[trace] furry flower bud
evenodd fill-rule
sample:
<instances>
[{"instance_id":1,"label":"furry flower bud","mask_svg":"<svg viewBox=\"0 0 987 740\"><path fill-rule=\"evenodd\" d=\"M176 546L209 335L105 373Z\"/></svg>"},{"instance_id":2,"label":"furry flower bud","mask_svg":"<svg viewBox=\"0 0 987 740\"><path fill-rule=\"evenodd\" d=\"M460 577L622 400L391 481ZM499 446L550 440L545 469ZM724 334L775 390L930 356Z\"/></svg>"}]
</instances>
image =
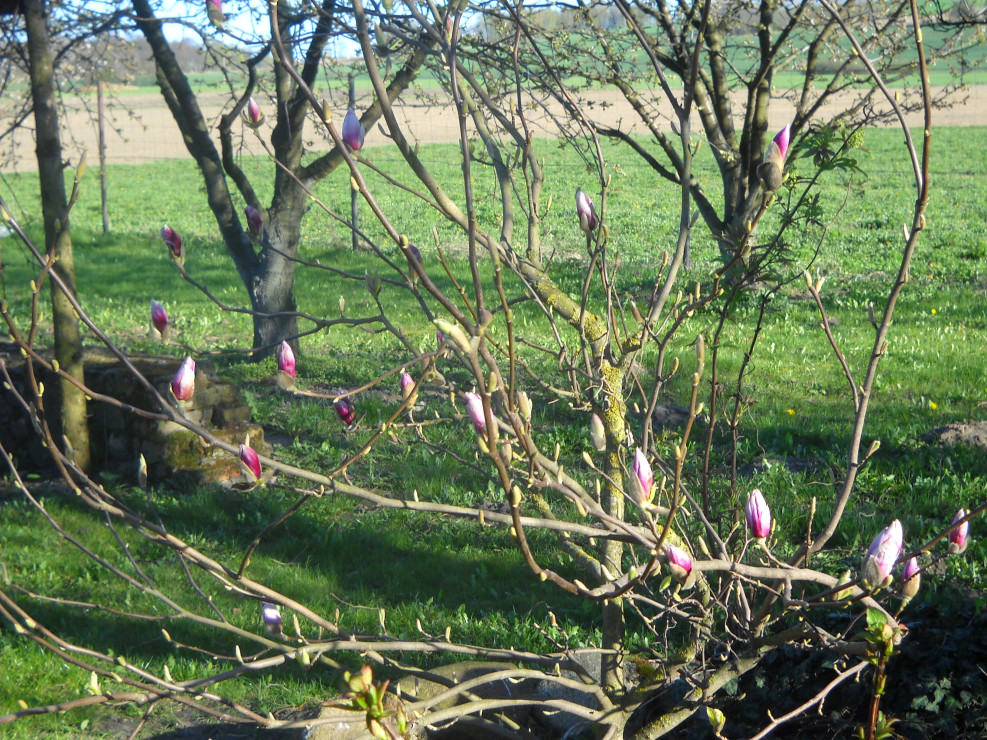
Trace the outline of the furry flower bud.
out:
<instances>
[{"instance_id":1,"label":"furry flower bud","mask_svg":"<svg viewBox=\"0 0 987 740\"><path fill-rule=\"evenodd\" d=\"M790 141L791 124L788 124L777 134L767 148L764 159L757 169L757 174L762 186L766 191L771 192L778 190L781 186L785 161Z\"/></svg>"},{"instance_id":2,"label":"furry flower bud","mask_svg":"<svg viewBox=\"0 0 987 740\"><path fill-rule=\"evenodd\" d=\"M486 424L482 400L478 394L474 392L465 393L465 400L467 409L467 413L478 435L484 435Z\"/></svg>"},{"instance_id":3,"label":"furry flower bud","mask_svg":"<svg viewBox=\"0 0 987 740\"><path fill-rule=\"evenodd\" d=\"M760 490L754 488L749 497L745 509L745 518L747 526L754 538L763 539L769 535L771 530L771 516L769 508Z\"/></svg>"},{"instance_id":4,"label":"furry flower bud","mask_svg":"<svg viewBox=\"0 0 987 740\"><path fill-rule=\"evenodd\" d=\"M872 590L878 588L885 587L890 584L892 568L902 549L903 537L902 528L899 520L895 520L877 535L872 542L864 558L859 575L861 581L865 588Z\"/></svg>"},{"instance_id":5,"label":"furry flower bud","mask_svg":"<svg viewBox=\"0 0 987 740\"><path fill-rule=\"evenodd\" d=\"M195 383L195 362L191 357L187 357L179 368L171 384L171 390L176 399L180 401L189 401L192 397L194 393Z\"/></svg>"},{"instance_id":6,"label":"furry flower bud","mask_svg":"<svg viewBox=\"0 0 987 740\"><path fill-rule=\"evenodd\" d=\"M353 109L349 109L347 112L343 122L341 137L344 143L353 151L357 151L363 147L366 131Z\"/></svg>"},{"instance_id":7,"label":"furry flower bud","mask_svg":"<svg viewBox=\"0 0 987 740\"><path fill-rule=\"evenodd\" d=\"M348 426L354 422L355 418L355 409L352 403L346 398L340 398L335 400L333 405L337 415L344 425Z\"/></svg>"},{"instance_id":8,"label":"furry flower bud","mask_svg":"<svg viewBox=\"0 0 987 740\"><path fill-rule=\"evenodd\" d=\"M152 333L156 338L161 339L166 338L169 327L167 313L163 305L152 298L151 303L151 319Z\"/></svg>"},{"instance_id":9,"label":"furry flower bud","mask_svg":"<svg viewBox=\"0 0 987 740\"><path fill-rule=\"evenodd\" d=\"M207 0L206 4L207 14L210 21L216 28L221 29L225 23L225 15L222 9L222 0Z\"/></svg>"},{"instance_id":10,"label":"furry flower bud","mask_svg":"<svg viewBox=\"0 0 987 740\"><path fill-rule=\"evenodd\" d=\"M640 505L648 503L651 499L654 482L653 472L647 457L641 449L636 448L632 469L633 474L630 481L631 492L636 502Z\"/></svg>"},{"instance_id":11,"label":"furry flower bud","mask_svg":"<svg viewBox=\"0 0 987 740\"><path fill-rule=\"evenodd\" d=\"M245 207L244 212L248 228L250 234L255 237L259 236L263 225L263 220L259 209L251 205Z\"/></svg>"},{"instance_id":12,"label":"furry flower bud","mask_svg":"<svg viewBox=\"0 0 987 740\"><path fill-rule=\"evenodd\" d=\"M239 458L244 470L250 474L253 480L260 478L261 472L261 466L257 452L250 446L246 444L239 445Z\"/></svg>"},{"instance_id":13,"label":"furry flower bud","mask_svg":"<svg viewBox=\"0 0 987 740\"><path fill-rule=\"evenodd\" d=\"M174 259L181 260L184 258L184 251L181 236L171 227L166 225L161 228L160 235L163 240L169 248Z\"/></svg>"},{"instance_id":14,"label":"furry flower bud","mask_svg":"<svg viewBox=\"0 0 987 740\"><path fill-rule=\"evenodd\" d=\"M901 588L904 599L909 600L913 598L919 592L921 578L920 569L916 558L912 557L905 563L902 573L902 586Z\"/></svg>"},{"instance_id":15,"label":"furry flower bud","mask_svg":"<svg viewBox=\"0 0 987 740\"><path fill-rule=\"evenodd\" d=\"M587 233L594 231L598 225L599 221L595 211L595 207L593 202L586 193L577 187L576 196L576 208L580 229Z\"/></svg>"},{"instance_id":16,"label":"furry flower bud","mask_svg":"<svg viewBox=\"0 0 987 740\"><path fill-rule=\"evenodd\" d=\"M667 559L672 576L681 583L685 583L689 578L692 572L693 564L692 559L688 552L668 542L664 549L664 553Z\"/></svg>"},{"instance_id":17,"label":"furry flower bud","mask_svg":"<svg viewBox=\"0 0 987 740\"><path fill-rule=\"evenodd\" d=\"M273 636L281 636L283 633L283 621L279 610L276 605L266 602L261 602L262 610L262 619L266 631Z\"/></svg>"},{"instance_id":18,"label":"furry flower bud","mask_svg":"<svg viewBox=\"0 0 987 740\"><path fill-rule=\"evenodd\" d=\"M296 360L292 349L287 341L283 341L276 351L276 357L278 370L285 373L293 379L296 377Z\"/></svg>"},{"instance_id":19,"label":"furry flower bud","mask_svg":"<svg viewBox=\"0 0 987 740\"><path fill-rule=\"evenodd\" d=\"M417 394L415 391L415 382L411 375L405 371L401 371L400 383L402 398L410 405L414 405L417 399Z\"/></svg>"},{"instance_id":20,"label":"furry flower bud","mask_svg":"<svg viewBox=\"0 0 987 740\"><path fill-rule=\"evenodd\" d=\"M965 521L950 532L949 539L949 551L953 554L960 554L964 552L968 544L969 522ZM955 525L967 515L967 511L962 508L956 513L951 525Z\"/></svg>"},{"instance_id":21,"label":"furry flower bud","mask_svg":"<svg viewBox=\"0 0 987 740\"><path fill-rule=\"evenodd\" d=\"M263 117L261 113L259 104L253 96L250 96L245 110L246 122L252 127L256 128L263 121Z\"/></svg>"}]
</instances>

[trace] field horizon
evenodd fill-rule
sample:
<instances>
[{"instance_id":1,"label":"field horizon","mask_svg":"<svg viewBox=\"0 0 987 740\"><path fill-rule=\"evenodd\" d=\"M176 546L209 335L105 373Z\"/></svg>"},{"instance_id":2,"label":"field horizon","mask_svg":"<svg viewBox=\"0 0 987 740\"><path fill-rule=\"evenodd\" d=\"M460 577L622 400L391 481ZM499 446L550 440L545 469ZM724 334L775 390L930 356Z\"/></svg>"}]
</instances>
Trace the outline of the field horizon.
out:
<instances>
[{"instance_id":1,"label":"field horizon","mask_svg":"<svg viewBox=\"0 0 987 740\"><path fill-rule=\"evenodd\" d=\"M110 88L106 95L107 164L133 164L189 157L180 131L156 88ZM434 91L421 90L403 97L395 106L398 117L415 143L422 145L459 141L458 118L450 101ZM85 151L90 167L98 163L98 138L94 94L63 96L63 157L75 166ZM976 126L987 122L987 85L969 85L955 92L951 106L934 111L936 126ZM596 89L581 101L602 122L611 126L621 126L636 134L646 134L631 106L616 89ZM37 171L32 127L25 126L13 132L0 149L0 171L5 173ZM199 102L206 119L214 123L214 139L219 147L215 124L232 102L230 93L222 91L199 92ZM267 153L259 140L241 123L234 128L239 153L248 156L263 156ZM794 105L780 96L771 107L770 124L773 129L780 129L794 117ZM856 89L837 94L820 110L820 121L847 107L860 93ZM327 100L338 126L346 110L345 91L329 90ZM306 146L309 153L316 154L331 149L329 138L312 126ZM388 146L388 138L379 126L367 132L366 147ZM672 123L672 107L656 93L655 117ZM533 119L533 131L547 131L547 116L543 111ZM357 110L364 108L370 98L367 90L357 90ZM916 127L924 125L919 112L906 115L908 126ZM274 117L269 115L258 131L267 140ZM736 111L742 110L746 93L738 89L734 97ZM550 104L548 110L558 114L560 107ZM694 130L700 131L698 117L694 115ZM944 87L933 87L934 95L943 91Z\"/></svg>"}]
</instances>

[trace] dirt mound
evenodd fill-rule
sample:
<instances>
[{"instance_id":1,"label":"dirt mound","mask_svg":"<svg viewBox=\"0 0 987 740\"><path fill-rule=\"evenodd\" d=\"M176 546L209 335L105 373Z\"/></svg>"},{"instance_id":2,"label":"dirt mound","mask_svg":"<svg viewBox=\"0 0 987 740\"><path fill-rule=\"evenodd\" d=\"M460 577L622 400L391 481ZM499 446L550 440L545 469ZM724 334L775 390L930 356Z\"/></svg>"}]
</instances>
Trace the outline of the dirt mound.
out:
<instances>
[{"instance_id":1,"label":"dirt mound","mask_svg":"<svg viewBox=\"0 0 987 740\"><path fill-rule=\"evenodd\" d=\"M987 451L987 420L977 422L959 422L936 428L927 433L922 439L926 442L949 446L962 444Z\"/></svg>"}]
</instances>

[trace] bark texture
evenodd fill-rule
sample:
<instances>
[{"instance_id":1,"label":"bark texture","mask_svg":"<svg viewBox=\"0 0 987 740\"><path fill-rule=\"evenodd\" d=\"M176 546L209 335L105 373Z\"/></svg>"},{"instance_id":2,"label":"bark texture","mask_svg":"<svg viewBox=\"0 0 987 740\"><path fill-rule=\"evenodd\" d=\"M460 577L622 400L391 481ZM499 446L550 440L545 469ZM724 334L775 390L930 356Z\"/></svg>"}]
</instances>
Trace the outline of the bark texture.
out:
<instances>
[{"instance_id":1,"label":"bark texture","mask_svg":"<svg viewBox=\"0 0 987 740\"><path fill-rule=\"evenodd\" d=\"M43 0L24 0L24 13L27 36L32 97L35 119L38 164L47 253L55 259L54 270L70 293L75 294L75 277L72 244L69 229L67 198L62 167L62 152L56 103L57 95L54 79L54 64ZM52 316L54 335L55 357L63 371L80 382L85 379L78 317L65 293L51 280ZM56 437L60 430L77 464L84 470L90 468L90 455L85 394L66 378L59 381L58 423L55 428L56 442L64 442Z\"/></svg>"}]
</instances>

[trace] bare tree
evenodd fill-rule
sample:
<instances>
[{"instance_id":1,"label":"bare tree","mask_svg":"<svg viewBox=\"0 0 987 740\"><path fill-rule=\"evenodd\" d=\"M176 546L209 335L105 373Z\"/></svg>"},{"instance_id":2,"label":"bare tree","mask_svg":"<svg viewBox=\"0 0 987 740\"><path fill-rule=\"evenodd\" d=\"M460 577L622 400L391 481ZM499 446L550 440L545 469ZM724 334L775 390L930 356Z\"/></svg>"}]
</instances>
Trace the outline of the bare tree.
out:
<instances>
[{"instance_id":1,"label":"bare tree","mask_svg":"<svg viewBox=\"0 0 987 740\"><path fill-rule=\"evenodd\" d=\"M299 497L235 557L207 552L172 534L155 514L153 496L139 512L85 476L78 494L118 532L133 531L148 545L175 555L189 584L187 599L161 592L118 536L121 556L135 574L99 559L103 569L173 619L255 643L260 652L245 657L240 649L210 676L183 681L71 643L49 631L0 587L0 614L29 638L93 672L92 695L71 706L122 700L149 704L173 698L249 724L285 726L223 697L224 680L297 662L338 667L337 652L358 652L364 662L424 676L405 656L429 653L509 660L515 665L458 683L433 699L406 696L393 712L369 669L348 677L347 706L362 713L377 738L411 737L445 721L472 718L508 737L525 737L525 729L501 710L535 705L595 724L604 737L654 738L669 733L778 645L832 650L853 662L810 702L767 723L762 736L823 701L834 686L876 666L877 676L865 736L881 735L880 676L900 634L889 577L896 561L935 549L948 534L951 555L963 551L966 521L987 507L963 512L935 538L903 549L902 524L892 521L876 535L856 577L832 572L814 555L826 546L855 500L856 476L878 446L862 447L870 400L916 245L926 227L932 100L916 3L910 3L910 37L917 53L925 127L919 144L904 125L902 157L912 166L914 208L897 241L898 271L886 284L883 309L872 316L871 350L858 365L846 360L822 299L823 283L811 276L811 255L798 264L784 258L786 236L832 163L824 159L796 182L785 184L792 154L782 138L748 158L771 165L760 174L766 186L724 265L697 283L684 285L682 271L697 195L691 168L696 146L690 125L704 83L699 58L720 8L694 8L694 36L684 46L686 93L675 114L675 136L667 139L680 186L676 240L663 250L646 292L628 292L618 257L609 248L611 206L578 189L567 246L582 253L573 282L545 247L546 182L555 177L538 153L561 140L535 137L538 87L529 88L535 57L565 106L551 111L564 142L576 129L605 196L607 167L598 137L562 74L546 59L521 4L509 7L499 23L514 30L498 44L509 64L483 76L466 49L481 40L461 33L465 9L410 3L402 14L354 1L351 20L384 126L406 165L368 183L374 160L344 147L355 131L329 119L306 74L311 57L292 53L282 4L271 14L271 46L288 121L300 122L313 109L384 237L369 241L379 274L355 275L304 262L326 279L362 281L370 296L365 316L342 310L336 326L376 324L390 337L394 365L360 386L369 393L401 377L402 398L363 430L360 447L331 470L304 470L220 439L182 414L181 403L194 392L183 369L166 400L134 369L156 404L125 411L178 424L244 462L247 481L285 486ZM305 593L280 593L251 577L250 558L266 534L329 491L396 509L476 519L509 528L531 577L600 607L601 644L579 649L564 644L537 654L499 645L465 645L420 631L415 637L352 633L305 604ZM767 499L737 483L738 440L751 391L747 386L768 304L798 279L819 308L819 326L845 376L846 464L828 517L776 547ZM395 112L380 35L429 57L460 124L461 183L441 184ZM387 434L400 432L427 455L442 455L486 479L503 499L503 511L451 505L402 490L377 490L348 477ZM147 7L134 0L159 65L162 89L198 155L223 229L242 237L220 166L194 116L194 99L182 85ZM401 229L405 214L382 206L389 187L411 193L463 234L465 260L460 274L440 248L413 244ZM687 649L656 658L667 676L685 676L672 695L664 681L634 678L624 669L631 627L667 646L667 632L683 635ZM385 291L406 291L420 309L417 321L440 331L435 348L418 349L392 320ZM533 678L587 695L586 701L532 694L477 701L472 691L484 683ZM840 8L819 0L896 117L903 111ZM279 356L280 387L302 398L334 399L344 423L354 423L350 389L328 394L306 388L285 345ZM745 335L731 371L725 334L737 302L757 285L755 328ZM553 446L543 421L550 407L569 424L589 427L592 448ZM662 397L675 393L684 403L683 425L666 440L655 434L654 412ZM866 616L866 628L837 634L815 615L839 610ZM2 315L33 364L43 363L15 315ZM261 623L246 627L231 614L252 602L266 602ZM7 451L0 450L20 491L41 512ZM532 545L535 530L558 537L551 552ZM72 707L60 705L14 712L0 721ZM114 607L53 597L64 608ZM434 417L417 422L416 405L424 396ZM96 335L113 347L76 301L73 306ZM172 645L221 657L207 648L182 644L165 632ZM284 170L301 172L289 146ZM711 710L708 716L719 734L726 719ZM557 566L560 552L572 559L573 571ZM450 708L443 702L458 695L472 700ZM297 617L287 632L279 608ZM111 679L124 684L124 692L100 686ZM470 435L438 436L438 426ZM137 619L159 619L152 609L136 614ZM124 404L91 392L99 402ZM282 254L295 270L302 261Z\"/></svg>"},{"instance_id":2,"label":"bare tree","mask_svg":"<svg viewBox=\"0 0 987 740\"><path fill-rule=\"evenodd\" d=\"M768 143L771 111L784 108L786 119L775 113L776 129L790 122L793 142L813 127L843 125L848 132L922 108L917 76L918 64L910 38L911 15L907 3L850 0L833 4L842 21L817 2L780 3L775 0L670 3L663 0L619 0L615 3L578 3L579 27L545 28L526 18L524 31L532 41L535 58L526 66L527 84L568 109L576 136L588 131L621 143L661 177L676 183L688 182L694 206L718 246L724 263L733 258L765 194L755 173ZM939 15L920 16L921 26L940 30L924 49L929 58L965 69L976 39L961 26L943 28ZM692 110L693 146L711 151L720 181L704 181L684 160L677 145L682 110ZM489 70L511 70L504 36L479 45L462 44L458 53ZM606 109L592 105L593 91L601 85L617 89L635 113L632 120L606 119ZM962 93L962 74L932 93L932 106L947 105ZM891 107L869 76L873 68L888 85L901 84L898 107ZM498 21L510 18L513 8L489 3L480 10ZM622 28L606 23L607 12L616 6L625 20ZM840 24L855 31L857 46L849 45Z\"/></svg>"},{"instance_id":3,"label":"bare tree","mask_svg":"<svg viewBox=\"0 0 987 740\"><path fill-rule=\"evenodd\" d=\"M133 0L136 24L150 45L155 60L159 87L185 138L187 148L203 174L209 205L215 216L223 239L250 297L254 324L254 358L269 356L284 338L297 348L298 319L293 290L301 222L311 203L309 193L313 185L336 169L342 160L338 149L303 164L305 131L312 113L301 90L316 85L331 38L343 31L340 8L331 0L313 6L311 12L285 4L275 4L276 14L272 14L272 34L246 63L246 83L219 124L221 151L217 150L194 93L148 0ZM268 148L278 164L271 169L275 195L269 205L260 203L254 186L236 161L233 138L234 127L252 96L265 91L271 98L275 117ZM428 44L422 40L404 47L405 60L383 91L389 102L401 95L415 79L427 53ZM304 59L299 84L278 65L265 65L276 46L293 59ZM240 198L245 205L255 207L263 219L263 229L255 236L246 228L236 201ZM368 106L361 119L364 126L372 126L380 116L379 101ZM316 120L326 120L332 112L323 109L315 113ZM260 71L271 71L272 79L260 81ZM394 57L403 51L394 48Z\"/></svg>"}]
</instances>

